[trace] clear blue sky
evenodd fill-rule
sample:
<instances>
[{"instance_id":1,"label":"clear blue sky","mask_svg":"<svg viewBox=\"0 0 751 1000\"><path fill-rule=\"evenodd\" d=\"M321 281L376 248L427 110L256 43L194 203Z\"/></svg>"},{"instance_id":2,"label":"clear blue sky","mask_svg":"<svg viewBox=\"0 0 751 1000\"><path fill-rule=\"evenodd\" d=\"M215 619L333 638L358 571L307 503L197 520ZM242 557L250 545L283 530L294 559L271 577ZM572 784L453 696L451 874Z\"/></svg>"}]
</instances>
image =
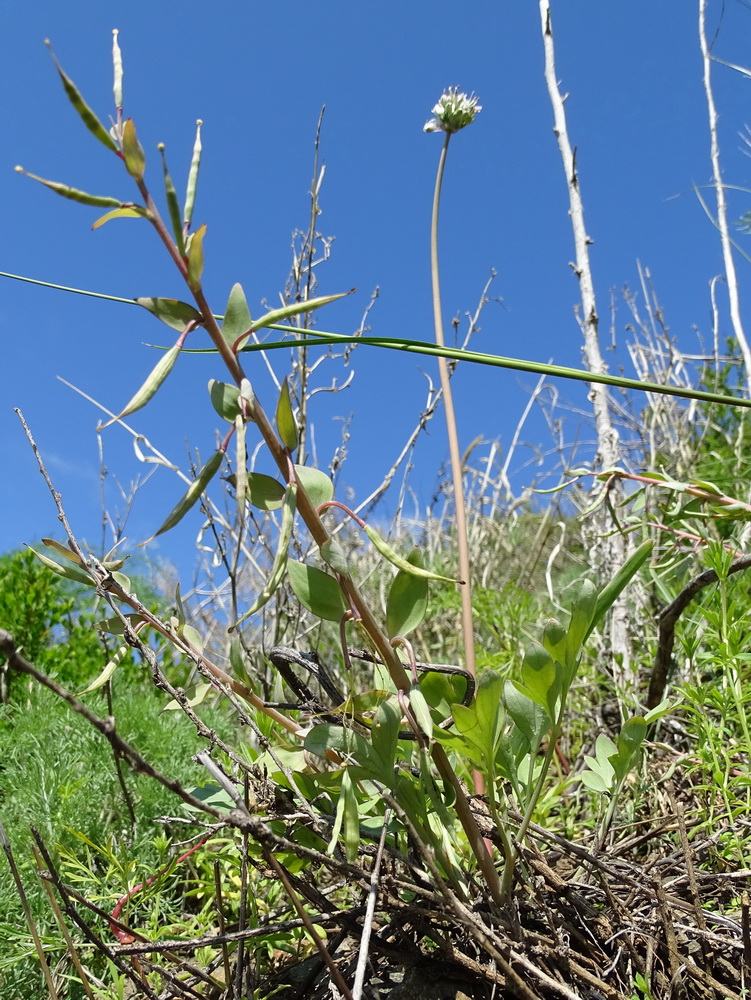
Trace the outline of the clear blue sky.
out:
<instances>
[{"instance_id":1,"label":"clear blue sky","mask_svg":"<svg viewBox=\"0 0 751 1000\"><path fill-rule=\"evenodd\" d=\"M204 157L195 222L207 222L205 288L215 311L222 311L232 282L242 281L255 314L264 299L274 304L289 272L291 231L307 224L313 138L320 109L325 103L321 232L336 237L331 260L320 269L320 294L357 287L357 294L319 314L322 328L351 333L376 285L381 295L369 319L374 333L431 340L432 334L428 248L430 201L442 137L421 132L433 104L449 84L479 94L483 109L475 124L452 141L442 209L441 251L446 319L474 309L491 267L499 272L493 289L504 305L489 304L473 347L490 352L579 366L581 342L573 311L579 292L569 267L573 252L564 181L544 80L538 5L533 2L443 2L236 2L24 3L8 0L0 11L3 44L0 197L3 231L0 270L121 296L186 294L146 222L118 221L92 233L97 212L59 198L12 171L13 165L98 193L130 198L134 189L114 158L86 132L67 103L42 40L49 37L61 62L102 119L111 112L111 28L118 27L125 61L125 106L147 151L152 186L161 182L155 143L164 140L178 189L183 191L196 117L204 120ZM691 189L711 178L695 3L637 0L614 5L597 0L558 0L553 5L558 66L580 169L604 339L608 338L610 290L637 286L637 258L650 268L670 329L686 352L698 349L694 327L710 342L709 281L722 269L718 239ZM0 552L58 530L53 508L11 407L23 408L79 535L97 543L101 518L95 409L55 378L64 377L115 410L127 400L156 359L143 342L167 343L169 331L140 310L0 279L3 378L0 393ZM313 409L319 462L325 466L341 432L339 417L353 416L345 480L361 499L379 482L421 411L428 371L437 382L436 361L362 349L355 354L353 386L337 397L318 395ZM153 405L130 421L168 455L184 464L186 440L208 454L219 422L209 406L205 382L223 373L214 357L185 357ZM463 445L480 435L507 445L535 378L466 365L454 379ZM737 134L751 118L751 81L718 65L714 70L728 183L747 185L751 168ZM733 63L751 62L751 10L738 0L728 0L721 24L721 4L710 4L716 54ZM175 478L162 469L137 499L127 531L134 544L150 534L182 490ZM447 452L442 413L418 449L412 486L428 502ZM112 427L105 435L105 465L126 486L143 471L124 432ZM188 567L198 513L184 527L162 541L157 551ZM536 413L522 437L545 448L551 443L543 418ZM273 402L259 358L247 366L267 409ZM570 384L558 384L563 397L581 406L586 394ZM742 302L748 302L749 264L739 261ZM751 195L735 194L730 217L751 207ZM629 316L621 301L615 323L621 345ZM565 437L589 436L570 413ZM108 504L122 507L110 482Z\"/></svg>"}]
</instances>

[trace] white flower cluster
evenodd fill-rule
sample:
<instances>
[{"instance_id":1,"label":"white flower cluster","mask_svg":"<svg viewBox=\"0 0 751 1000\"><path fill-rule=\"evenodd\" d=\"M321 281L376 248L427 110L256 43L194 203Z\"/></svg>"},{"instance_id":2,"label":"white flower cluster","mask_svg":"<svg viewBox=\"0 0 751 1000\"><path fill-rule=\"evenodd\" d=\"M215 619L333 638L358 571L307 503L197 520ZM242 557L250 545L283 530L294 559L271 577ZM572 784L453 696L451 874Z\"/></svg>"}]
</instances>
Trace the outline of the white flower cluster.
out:
<instances>
[{"instance_id":1,"label":"white flower cluster","mask_svg":"<svg viewBox=\"0 0 751 1000\"><path fill-rule=\"evenodd\" d=\"M436 105L432 109L433 118L424 125L424 132L434 132L441 131L449 133L453 133L472 123L477 114L482 110L474 93L470 95L459 91L457 86L444 92Z\"/></svg>"}]
</instances>

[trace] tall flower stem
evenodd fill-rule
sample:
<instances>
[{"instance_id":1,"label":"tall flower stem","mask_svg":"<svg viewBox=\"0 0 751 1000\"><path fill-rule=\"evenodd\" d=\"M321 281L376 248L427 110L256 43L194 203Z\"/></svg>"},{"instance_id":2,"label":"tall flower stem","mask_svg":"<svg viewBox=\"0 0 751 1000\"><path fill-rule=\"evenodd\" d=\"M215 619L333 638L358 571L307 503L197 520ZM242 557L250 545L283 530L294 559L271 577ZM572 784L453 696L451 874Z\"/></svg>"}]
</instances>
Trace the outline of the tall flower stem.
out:
<instances>
[{"instance_id":1,"label":"tall flower stem","mask_svg":"<svg viewBox=\"0 0 751 1000\"><path fill-rule=\"evenodd\" d=\"M475 676L476 670L472 606L471 578L462 465L448 363L445 357L438 357L439 370L445 410L455 506L459 568L459 575L464 584L461 588L462 630L465 669ZM445 347L442 311L438 248L438 228L441 191L451 131L446 131L437 172L432 211L431 234L431 263L433 308L436 344L441 348Z\"/></svg>"}]
</instances>

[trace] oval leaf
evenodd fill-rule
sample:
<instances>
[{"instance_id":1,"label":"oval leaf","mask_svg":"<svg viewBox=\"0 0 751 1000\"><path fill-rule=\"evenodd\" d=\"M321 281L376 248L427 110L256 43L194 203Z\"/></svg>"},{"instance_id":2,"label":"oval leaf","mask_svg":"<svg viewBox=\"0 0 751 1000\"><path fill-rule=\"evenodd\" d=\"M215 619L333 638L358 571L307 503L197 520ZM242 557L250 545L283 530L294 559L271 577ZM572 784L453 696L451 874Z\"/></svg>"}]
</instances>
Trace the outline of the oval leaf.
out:
<instances>
[{"instance_id":1,"label":"oval leaf","mask_svg":"<svg viewBox=\"0 0 751 1000\"><path fill-rule=\"evenodd\" d=\"M201 288L201 282L204 266L203 242L206 232L206 224L203 224L191 237L188 253L188 281L190 288L194 291L199 291Z\"/></svg>"},{"instance_id":2,"label":"oval leaf","mask_svg":"<svg viewBox=\"0 0 751 1000\"><path fill-rule=\"evenodd\" d=\"M234 423L236 417L241 414L239 401L240 395L239 390L235 385L211 379L208 384L209 391L212 405L220 417L230 423Z\"/></svg>"},{"instance_id":3,"label":"oval leaf","mask_svg":"<svg viewBox=\"0 0 751 1000\"><path fill-rule=\"evenodd\" d=\"M317 507L331 500L334 494L334 488L330 477L318 469L300 465L295 465L295 471L298 482L303 487L313 506Z\"/></svg>"},{"instance_id":4,"label":"oval leaf","mask_svg":"<svg viewBox=\"0 0 751 1000\"><path fill-rule=\"evenodd\" d=\"M289 581L295 595L302 605L314 615L325 620L338 622L344 613L345 607L341 588L335 579L322 571L294 560L289 560L287 566Z\"/></svg>"},{"instance_id":5,"label":"oval leaf","mask_svg":"<svg viewBox=\"0 0 751 1000\"><path fill-rule=\"evenodd\" d=\"M401 570L396 575L389 590L386 609L387 617L387 629L389 636L406 635L411 632L421 624L426 614L428 602L428 581ZM422 565L422 556L416 547L408 557L408 561L413 565Z\"/></svg>"},{"instance_id":6,"label":"oval leaf","mask_svg":"<svg viewBox=\"0 0 751 1000\"><path fill-rule=\"evenodd\" d=\"M136 303L144 308L157 318L172 328L182 333L190 321L198 324L202 323L201 314L192 306L179 300L166 298L151 298L142 297L134 299Z\"/></svg>"},{"instance_id":7,"label":"oval leaf","mask_svg":"<svg viewBox=\"0 0 751 1000\"><path fill-rule=\"evenodd\" d=\"M270 511L279 509L282 505L285 494L285 489L284 485L272 477L259 473L249 473L247 483L247 501L253 506L261 510Z\"/></svg>"},{"instance_id":8,"label":"oval leaf","mask_svg":"<svg viewBox=\"0 0 751 1000\"><path fill-rule=\"evenodd\" d=\"M298 433L290 396L287 377L283 381L276 410L276 422L280 439L287 450L292 451L297 447L298 439Z\"/></svg>"},{"instance_id":9,"label":"oval leaf","mask_svg":"<svg viewBox=\"0 0 751 1000\"><path fill-rule=\"evenodd\" d=\"M252 325L251 318L244 291L240 283L235 283L231 289L224 316L221 329L224 338L230 347L234 349L237 342L242 336L250 331Z\"/></svg>"},{"instance_id":10,"label":"oval leaf","mask_svg":"<svg viewBox=\"0 0 751 1000\"><path fill-rule=\"evenodd\" d=\"M122 151L126 167L130 175L138 182L143 180L145 169L145 154L136 133L135 125L132 119L128 118L123 125L122 136Z\"/></svg>"}]
</instances>

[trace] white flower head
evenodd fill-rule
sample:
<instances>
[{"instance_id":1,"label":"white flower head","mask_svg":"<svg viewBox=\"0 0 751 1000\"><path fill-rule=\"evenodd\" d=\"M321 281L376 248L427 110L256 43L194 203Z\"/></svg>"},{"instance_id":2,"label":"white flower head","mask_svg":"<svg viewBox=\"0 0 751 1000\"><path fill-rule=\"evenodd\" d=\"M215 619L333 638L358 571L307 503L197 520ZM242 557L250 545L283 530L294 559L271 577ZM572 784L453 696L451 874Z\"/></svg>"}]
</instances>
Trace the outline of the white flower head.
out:
<instances>
[{"instance_id":1,"label":"white flower head","mask_svg":"<svg viewBox=\"0 0 751 1000\"><path fill-rule=\"evenodd\" d=\"M473 93L469 95L459 91L458 86L446 90L431 111L435 117L426 122L424 132L434 132L441 131L449 133L453 133L472 123L477 115L482 109L478 102L478 98Z\"/></svg>"}]
</instances>

